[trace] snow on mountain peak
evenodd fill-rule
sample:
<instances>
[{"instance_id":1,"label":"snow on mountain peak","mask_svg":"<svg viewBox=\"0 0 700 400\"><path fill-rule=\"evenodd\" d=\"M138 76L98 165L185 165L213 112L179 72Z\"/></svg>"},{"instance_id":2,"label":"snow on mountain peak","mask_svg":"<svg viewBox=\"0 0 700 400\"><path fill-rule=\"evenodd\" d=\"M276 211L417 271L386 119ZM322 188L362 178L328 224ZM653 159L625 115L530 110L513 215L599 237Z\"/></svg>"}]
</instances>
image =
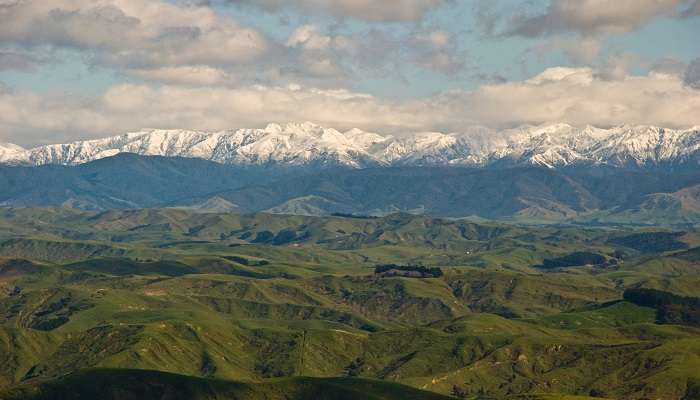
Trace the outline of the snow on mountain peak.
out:
<instances>
[{"instance_id":1,"label":"snow on mountain peak","mask_svg":"<svg viewBox=\"0 0 700 400\"><path fill-rule=\"evenodd\" d=\"M590 126L579 128L563 123L526 126L498 131L485 128L475 128L463 133L446 134L437 132L423 132L393 136L353 129L343 132L308 122L282 124L272 123L261 129L242 129L213 132L149 129L101 139L43 146L27 150L15 145L0 144L0 163L37 165L52 164L75 165L125 152L150 155L192 157L236 165L337 165L358 168L376 165L450 165L483 166L502 161L514 164L543 166L550 168L578 164L585 164L640 167L696 161L700 152L700 127L683 130L666 129L657 127L624 125L607 129Z\"/></svg>"},{"instance_id":2,"label":"snow on mountain peak","mask_svg":"<svg viewBox=\"0 0 700 400\"><path fill-rule=\"evenodd\" d=\"M24 156L26 153L25 149L17 145L9 143L4 143L0 142L0 163L4 163L22 161Z\"/></svg>"}]
</instances>

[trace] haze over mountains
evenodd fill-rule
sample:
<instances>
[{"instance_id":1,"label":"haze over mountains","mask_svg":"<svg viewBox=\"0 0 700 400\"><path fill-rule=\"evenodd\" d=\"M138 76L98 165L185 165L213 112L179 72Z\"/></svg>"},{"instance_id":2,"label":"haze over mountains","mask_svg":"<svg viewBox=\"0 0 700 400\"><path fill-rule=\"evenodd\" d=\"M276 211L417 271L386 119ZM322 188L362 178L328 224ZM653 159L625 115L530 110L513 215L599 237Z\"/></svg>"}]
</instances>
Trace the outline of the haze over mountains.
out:
<instances>
[{"instance_id":1,"label":"haze over mountains","mask_svg":"<svg viewBox=\"0 0 700 400\"><path fill-rule=\"evenodd\" d=\"M483 128L474 128L468 132L447 134L432 132L426 132L397 136L383 135L355 129L344 132L308 123L272 124L263 129L244 129L216 132L207 132L180 130L146 130L103 139L42 146L27 150L13 144L0 144L0 162L15 165L44 165L48 164L75 165L127 152L145 155L174 156L203 159L225 164L244 166L337 166L355 168L428 165L437 166L541 166L551 168L574 166L652 167L659 168L696 167L700 158L700 127L678 130L649 126L621 126L609 129L601 129L590 126L579 128L564 124L529 126L499 131Z\"/></svg>"}]
</instances>

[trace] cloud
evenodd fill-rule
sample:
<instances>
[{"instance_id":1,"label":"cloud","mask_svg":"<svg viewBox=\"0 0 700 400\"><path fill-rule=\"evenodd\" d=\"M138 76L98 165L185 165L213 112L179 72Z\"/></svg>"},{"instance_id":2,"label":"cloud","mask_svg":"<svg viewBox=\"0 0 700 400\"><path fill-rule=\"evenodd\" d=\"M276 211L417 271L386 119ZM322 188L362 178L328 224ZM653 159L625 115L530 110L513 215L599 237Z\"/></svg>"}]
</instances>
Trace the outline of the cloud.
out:
<instances>
[{"instance_id":1,"label":"cloud","mask_svg":"<svg viewBox=\"0 0 700 400\"><path fill-rule=\"evenodd\" d=\"M596 72L596 77L606 80L622 80L628 78L628 71L629 67L638 63L638 56L632 53L627 53L623 54L617 55L608 58L606 64Z\"/></svg>"},{"instance_id":2,"label":"cloud","mask_svg":"<svg viewBox=\"0 0 700 400\"><path fill-rule=\"evenodd\" d=\"M389 1L367 0L228 0L229 3L242 4L259 7L272 11L276 11L287 8L299 8L309 12L321 11L337 17L347 17L379 22L410 22L420 20L430 11L447 2L443 0L393 0Z\"/></svg>"},{"instance_id":3,"label":"cloud","mask_svg":"<svg viewBox=\"0 0 700 400\"><path fill-rule=\"evenodd\" d=\"M686 66L683 62L671 57L665 57L654 62L651 66L650 70L656 73L673 75L680 76L685 72Z\"/></svg>"},{"instance_id":4,"label":"cloud","mask_svg":"<svg viewBox=\"0 0 700 400\"><path fill-rule=\"evenodd\" d=\"M150 86L143 84L123 84L112 87L96 99L83 99L43 96L34 93L0 92L0 124L4 129L0 141L16 142L21 145L63 141L88 137L97 137L137 130L145 127L211 130L263 126L270 122L309 121L340 129L359 128L397 134L424 130L463 131L474 125L500 127L551 122L564 122L577 125L611 126L621 124L649 124L671 127L695 126L699 123L697 111L700 107L700 91L688 86L681 77L668 74L626 75L613 80L603 78L591 68L551 68L527 80L486 84L474 90L449 91L423 98L390 99L344 90L321 89L299 86L196 87L173 85Z\"/></svg>"},{"instance_id":5,"label":"cloud","mask_svg":"<svg viewBox=\"0 0 700 400\"><path fill-rule=\"evenodd\" d=\"M110 68L123 76L164 83L198 86L251 82L279 85L296 82L322 87L331 87L351 83L355 77L394 73L408 63L440 73L454 73L461 67L453 38L447 31L398 33L384 27L373 27L342 31L313 24L303 25L294 30L286 41L275 39L251 27L246 26L202 2L190 1L141 0L0 0L0 48L16 48L27 54L51 53L54 58L67 53L56 49L73 51L86 59L90 65ZM380 19L412 19L446 0L400 0L392 2L345 0L338 1L300 0L296 6L314 8L353 15L366 12ZM0 69L29 67L30 58L19 58L20 52L1 52ZM290 3L273 0L260 5L276 9Z\"/></svg>"},{"instance_id":6,"label":"cloud","mask_svg":"<svg viewBox=\"0 0 700 400\"><path fill-rule=\"evenodd\" d=\"M270 43L264 35L256 30L239 24L231 18L219 16L210 7L190 6L180 6L160 0L4 0L0 9L0 44L30 47L50 46L91 52L99 63L139 68L175 67L189 65L237 65L254 63L268 51Z\"/></svg>"},{"instance_id":7,"label":"cloud","mask_svg":"<svg viewBox=\"0 0 700 400\"><path fill-rule=\"evenodd\" d=\"M547 70L530 80L483 87L473 92L464 94L466 107L477 122L488 125L554 122L565 122L575 125L586 125L609 126L621 124L648 124L669 127L684 127L698 125L697 111L700 106L700 93L686 88L679 76L652 73L648 75L638 76L629 75L613 80L603 78L590 68L558 68Z\"/></svg>"},{"instance_id":8,"label":"cloud","mask_svg":"<svg viewBox=\"0 0 700 400\"><path fill-rule=\"evenodd\" d=\"M700 58L696 58L695 60L691 61L687 67L683 77L684 83L691 88L700 90Z\"/></svg>"},{"instance_id":9,"label":"cloud","mask_svg":"<svg viewBox=\"0 0 700 400\"><path fill-rule=\"evenodd\" d=\"M439 30L425 33L419 33L415 35L410 39L407 47L414 53L411 57L414 63L422 68L448 74L456 73L462 69L464 65L457 50L457 44L454 37L450 32Z\"/></svg>"},{"instance_id":10,"label":"cloud","mask_svg":"<svg viewBox=\"0 0 700 400\"><path fill-rule=\"evenodd\" d=\"M683 11L682 16L685 17L692 17L700 15L700 0L695 0L690 2L691 3L687 5L687 8Z\"/></svg>"},{"instance_id":11,"label":"cloud","mask_svg":"<svg viewBox=\"0 0 700 400\"><path fill-rule=\"evenodd\" d=\"M166 67L155 69L135 69L126 71L131 75L148 80L174 84L197 86L210 86L235 82L232 76L223 70L206 66L183 66L181 67Z\"/></svg>"},{"instance_id":12,"label":"cloud","mask_svg":"<svg viewBox=\"0 0 700 400\"><path fill-rule=\"evenodd\" d=\"M464 56L459 50L454 36L449 32L440 30L430 31L414 31L404 35L397 36L384 30L373 28L366 31L347 34L324 32L316 25L311 24L298 27L288 38L286 45L299 51L299 62L311 76L320 76L349 77L355 75L371 73L397 73L408 63L423 69L444 74L453 74L459 72L464 66L463 60Z\"/></svg>"},{"instance_id":13,"label":"cloud","mask_svg":"<svg viewBox=\"0 0 700 400\"><path fill-rule=\"evenodd\" d=\"M543 12L535 14L520 13L512 17L508 27L505 31L505 35L517 35L529 37L535 37L545 35L572 32L587 36L591 36L610 33L622 33L636 30L658 17L666 15L679 16L684 15L690 17L698 14L700 7L700 2L685 0L617 0L613 1L603 0L550 0L549 4Z\"/></svg>"},{"instance_id":14,"label":"cloud","mask_svg":"<svg viewBox=\"0 0 700 400\"><path fill-rule=\"evenodd\" d=\"M342 35L332 35L321 32L321 29L317 25L309 24L299 27L291 33L286 42L287 47L298 51L297 64L304 73L313 77L329 77L340 78L347 77L348 72L341 63L348 50L357 46L353 39Z\"/></svg>"}]
</instances>

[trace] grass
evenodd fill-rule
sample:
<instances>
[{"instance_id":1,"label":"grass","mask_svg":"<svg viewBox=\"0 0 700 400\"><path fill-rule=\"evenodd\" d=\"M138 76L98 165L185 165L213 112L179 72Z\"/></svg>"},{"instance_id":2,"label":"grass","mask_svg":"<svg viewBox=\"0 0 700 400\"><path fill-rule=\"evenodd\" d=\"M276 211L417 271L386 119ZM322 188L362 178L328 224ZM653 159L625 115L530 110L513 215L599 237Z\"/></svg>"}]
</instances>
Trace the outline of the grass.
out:
<instances>
[{"instance_id":1,"label":"grass","mask_svg":"<svg viewBox=\"0 0 700 400\"><path fill-rule=\"evenodd\" d=\"M530 321L535 324L564 329L598 328L617 327L634 324L653 323L656 321L656 310L652 308L642 307L626 302L615 302L615 303L599 308L593 310L576 312L567 312L543 317Z\"/></svg>"},{"instance_id":2,"label":"grass","mask_svg":"<svg viewBox=\"0 0 700 400\"><path fill-rule=\"evenodd\" d=\"M693 263L694 251L652 253L610 244L610 237L634 237L634 231L556 226L530 227L401 216L373 219L256 215L194 214L181 210L110 211L102 214L53 209L0 211L0 227L9 227L0 236L0 289L0 387L11 388L6 396L58 396L66 390L90 397L98 381L117 390L138 390L142 396L163 395L157 387L202 398L277 398L285 393L300 397L327 391L341 398L358 398L413 398L443 398L456 390L470 399L572 399L593 394L610 398L686 399L700 380L700 333L696 328L656 324L655 310L619 301L626 287L650 287L687 296L699 296L700 272ZM569 268L549 271L532 268L543 260L584 250L613 257L617 250L625 255L617 266ZM373 276L374 265L384 263L441 267L445 276L427 279ZM304 239L278 245L250 243L259 233L269 231L273 235L291 229ZM695 244L698 234L689 231L682 240ZM396 383L435 393L415 392Z\"/></svg>"},{"instance_id":3,"label":"grass","mask_svg":"<svg viewBox=\"0 0 700 400\"><path fill-rule=\"evenodd\" d=\"M44 400L70 398L75 399L118 399L137 398L145 400L166 398L176 400L196 399L205 400L211 399L268 400L303 400L307 399L328 400L348 400L361 398L371 400L403 399L408 400L437 400L449 398L434 393L426 392L393 383L351 378L341 379L296 378L290 379L279 379L262 383L248 383L198 378L154 371L121 369L117 370L97 369L77 372L60 379L12 389L1 395L6 400Z\"/></svg>"}]
</instances>

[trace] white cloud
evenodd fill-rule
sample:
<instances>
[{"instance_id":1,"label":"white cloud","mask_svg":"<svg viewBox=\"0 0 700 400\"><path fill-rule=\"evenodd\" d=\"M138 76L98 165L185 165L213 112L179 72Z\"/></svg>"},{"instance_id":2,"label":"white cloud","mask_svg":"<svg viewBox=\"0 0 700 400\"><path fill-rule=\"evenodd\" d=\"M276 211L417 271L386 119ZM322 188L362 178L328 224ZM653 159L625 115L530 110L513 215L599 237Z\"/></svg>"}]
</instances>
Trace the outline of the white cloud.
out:
<instances>
[{"instance_id":1,"label":"white cloud","mask_svg":"<svg viewBox=\"0 0 700 400\"><path fill-rule=\"evenodd\" d=\"M348 17L381 22L401 22L418 21L428 12L446 2L442 0L322 0L227 0L232 3L251 5L271 10L277 10L285 8L301 8L310 12L321 11L339 17Z\"/></svg>"},{"instance_id":2,"label":"white cloud","mask_svg":"<svg viewBox=\"0 0 700 400\"><path fill-rule=\"evenodd\" d=\"M299 27L291 33L286 43L287 47L299 50L298 64L302 69L304 73L316 77L320 77L341 78L346 76L347 72L341 63L346 47L351 46L351 39L341 35L333 36L322 33L320 29L317 25L308 24Z\"/></svg>"},{"instance_id":3,"label":"white cloud","mask_svg":"<svg viewBox=\"0 0 700 400\"><path fill-rule=\"evenodd\" d=\"M686 69L686 65L682 62L674 58L670 57L665 57L658 60L651 65L650 69L654 72L663 74L678 75L682 75Z\"/></svg>"},{"instance_id":4,"label":"white cloud","mask_svg":"<svg viewBox=\"0 0 700 400\"><path fill-rule=\"evenodd\" d=\"M333 40L330 36L322 34L318 26L316 25L307 24L299 27L294 31L292 33L288 39L286 45L289 47L301 47L310 50L324 50L328 48Z\"/></svg>"},{"instance_id":5,"label":"white cloud","mask_svg":"<svg viewBox=\"0 0 700 400\"><path fill-rule=\"evenodd\" d=\"M20 68L31 58L19 59L15 53L3 49L21 49L23 54L51 54L51 60L70 53L50 51L54 49L72 50L92 64L109 68L124 76L167 83L206 86L233 82L232 75L239 82L263 82L267 84L280 84L297 81L321 87L327 87L350 83L352 78L364 75L394 73L406 62L427 69L453 73L462 66L454 57L455 44L451 35L441 31L426 34L425 38L411 34L398 36L387 29L371 28L338 32L312 24L299 26L286 41L277 41L253 28L242 25L230 16L218 14L215 8L192 2L172 2L165 0L0 0L0 68ZM365 11L380 18L411 18L439 4L442 0L399 0L394 2L301 0L296 6L359 14ZM283 6L273 2L268 7Z\"/></svg>"},{"instance_id":6,"label":"white cloud","mask_svg":"<svg viewBox=\"0 0 700 400\"><path fill-rule=\"evenodd\" d=\"M567 32L579 33L585 36L612 33L619 33L633 31L647 24L659 16L668 15L678 16L683 15L687 16L698 15L694 8L699 7L695 0L585 0L551 0L544 12L532 15L520 14L514 16L506 30L506 34L520 35L533 37L548 34Z\"/></svg>"},{"instance_id":7,"label":"white cloud","mask_svg":"<svg viewBox=\"0 0 700 400\"><path fill-rule=\"evenodd\" d=\"M345 90L325 90L292 85L286 87L254 86L240 88L218 87L193 87L170 85L155 87L131 84L114 86L98 98L81 100L40 96L32 93L0 92L0 125L5 129L0 140L25 145L74 139L77 132L82 137L97 137L150 127L160 128L220 129L262 126L270 122L311 121L341 129L356 127L382 132L397 133L426 130L460 131L474 125L501 127L528 123L563 122L579 125L651 124L672 127L693 126L699 124L700 91L689 87L680 76L656 73L640 76L626 75L615 80L605 79L590 68L555 68L524 81L489 84L472 91L451 91L424 98L402 99L387 99Z\"/></svg>"},{"instance_id":8,"label":"white cloud","mask_svg":"<svg viewBox=\"0 0 700 400\"><path fill-rule=\"evenodd\" d=\"M608 126L626 123L631 124L648 124L672 127L693 126L699 123L697 112L700 106L700 93L687 88L678 76L652 73L644 76L630 76L620 77L616 80L603 79L594 71L588 68L562 68L553 73L551 69L528 81L486 86L465 95L467 108L477 122L489 125L554 122L565 122L577 125L591 124L601 126Z\"/></svg>"},{"instance_id":9,"label":"white cloud","mask_svg":"<svg viewBox=\"0 0 700 400\"><path fill-rule=\"evenodd\" d=\"M415 64L426 69L446 73L455 73L462 69L463 63L460 59L457 49L457 45L454 37L451 33L444 31L434 31L430 32L417 34L410 40L407 47L413 51L412 59Z\"/></svg>"},{"instance_id":10,"label":"white cloud","mask_svg":"<svg viewBox=\"0 0 700 400\"><path fill-rule=\"evenodd\" d=\"M228 65L249 64L257 60L267 52L270 45L267 38L256 30L239 24L231 18L219 16L210 7L180 6L160 0L4 0L0 12L0 44L27 46L51 46L57 48L69 48L94 52L103 63L143 68L158 68L166 66L201 65Z\"/></svg>"},{"instance_id":11,"label":"white cloud","mask_svg":"<svg viewBox=\"0 0 700 400\"><path fill-rule=\"evenodd\" d=\"M606 63L596 74L597 77L606 80L622 80L627 78L629 67L639 63L639 57L633 53L627 53L614 56L608 58Z\"/></svg>"},{"instance_id":12,"label":"white cloud","mask_svg":"<svg viewBox=\"0 0 700 400\"><path fill-rule=\"evenodd\" d=\"M223 70L201 65L203 66L196 66L166 67L155 69L135 69L126 71L131 75L139 77L148 80L176 84L199 86L210 86L220 84L231 83L235 80Z\"/></svg>"},{"instance_id":13,"label":"white cloud","mask_svg":"<svg viewBox=\"0 0 700 400\"><path fill-rule=\"evenodd\" d=\"M316 25L310 24L298 27L288 38L285 46L299 50L299 64L304 67L309 74L318 76L349 77L360 70L364 73L385 71L395 74L406 64L411 64L427 70L448 74L456 73L462 69L463 63L454 35L449 32L440 30L430 31L417 31L401 36L396 36L383 30L372 29L362 33L347 34L324 32Z\"/></svg>"}]
</instances>

